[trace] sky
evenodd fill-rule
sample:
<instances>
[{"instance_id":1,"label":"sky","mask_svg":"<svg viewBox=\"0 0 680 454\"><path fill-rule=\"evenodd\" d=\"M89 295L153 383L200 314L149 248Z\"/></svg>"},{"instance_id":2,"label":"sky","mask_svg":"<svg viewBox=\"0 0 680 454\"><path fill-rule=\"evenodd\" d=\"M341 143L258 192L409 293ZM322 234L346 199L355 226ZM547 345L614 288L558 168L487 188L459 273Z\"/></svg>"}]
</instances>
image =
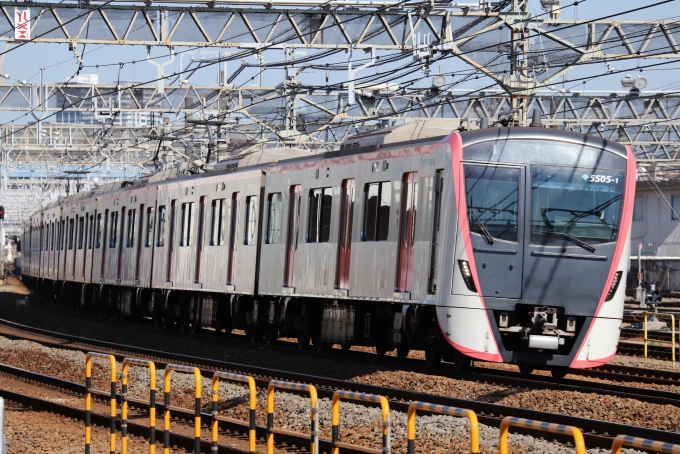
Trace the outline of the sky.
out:
<instances>
[{"instance_id":1,"label":"sky","mask_svg":"<svg viewBox=\"0 0 680 454\"><path fill-rule=\"evenodd\" d=\"M62 83L77 70L78 64L67 44L45 44L29 43L20 48L7 53L0 72L10 77L4 83L22 81L38 83L40 79L40 67L44 67L44 81L48 83ZM146 81L156 78L156 67L145 61L147 49L142 46L81 46L77 49L82 55L85 68L80 72L98 74L100 83L115 83L119 81ZM571 6L562 9L562 19L593 19L656 3L652 1L624 0L583 0L577 7ZM643 69L642 73L648 80L648 90L659 90L678 80L679 64L672 63L656 68ZM619 19L678 19L680 15L680 0L649 8L643 11L615 17ZM615 74L590 80L566 83L564 87L587 91L621 89L620 80L626 74ZM459 59L451 58L430 69L434 72L466 74L472 69ZM191 83L198 85L210 85L218 83L218 67L212 66L201 70L191 77ZM631 60L611 63L615 71L624 71L635 77L641 73L637 66L660 62L656 60ZM607 70L604 64L600 63L569 72L568 79L605 74ZM268 69L262 76L262 85L271 86L280 83L283 78L283 69ZM233 83L246 86L257 82L257 68L244 70ZM0 114L0 121L12 121L16 124L24 124L31 120L22 113L4 112ZM326 71L307 71L299 77L303 82L318 83L326 77ZM185 52L183 57L177 57L174 63L167 67L166 73L177 71L191 59L191 54ZM475 89L488 85L489 80L473 80L455 87L459 89ZM265 62L281 61L284 56L278 51L266 51L263 55ZM320 63L346 63L347 55L341 52L335 58L320 60ZM341 82L346 76L346 72L331 72L331 82ZM529 0L532 13L541 14L540 0ZM153 48L151 56L168 55L168 48ZM213 49L202 49L208 59L225 50ZM229 75L239 66L239 62L230 62L226 71ZM421 83L426 87L431 81L420 73ZM377 70L370 68L359 75L374 75ZM136 59L134 64L129 63L120 68L117 62L129 62ZM247 62L256 63L255 57L248 57ZM365 54L358 52L360 58L365 58ZM449 75L448 82L454 81ZM156 61L166 61L165 57ZM184 50L177 47L176 52ZM201 58L195 54L193 58ZM310 50L309 54L317 51Z\"/></svg>"}]
</instances>

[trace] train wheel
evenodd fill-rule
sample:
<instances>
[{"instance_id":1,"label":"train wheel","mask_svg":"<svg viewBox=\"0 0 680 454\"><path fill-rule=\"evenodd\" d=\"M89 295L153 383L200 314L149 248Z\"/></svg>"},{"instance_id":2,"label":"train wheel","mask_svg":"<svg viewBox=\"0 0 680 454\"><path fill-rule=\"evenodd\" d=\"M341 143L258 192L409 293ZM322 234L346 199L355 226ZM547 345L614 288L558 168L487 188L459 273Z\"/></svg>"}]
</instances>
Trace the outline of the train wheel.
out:
<instances>
[{"instance_id":1,"label":"train wheel","mask_svg":"<svg viewBox=\"0 0 680 454\"><path fill-rule=\"evenodd\" d=\"M397 349L397 354L398 358L403 359L407 358L410 352L410 350L408 347L404 346L398 346Z\"/></svg>"},{"instance_id":2,"label":"train wheel","mask_svg":"<svg viewBox=\"0 0 680 454\"><path fill-rule=\"evenodd\" d=\"M378 356L384 356L388 352L388 348L384 345L376 345L375 349Z\"/></svg>"},{"instance_id":3,"label":"train wheel","mask_svg":"<svg viewBox=\"0 0 680 454\"><path fill-rule=\"evenodd\" d=\"M169 315L167 313L162 315L162 321L161 319L162 328L165 329L169 329L172 327L173 323L173 322Z\"/></svg>"},{"instance_id":4,"label":"train wheel","mask_svg":"<svg viewBox=\"0 0 680 454\"><path fill-rule=\"evenodd\" d=\"M265 329L265 341L266 345L270 345L275 344L278 338L278 330L274 325L268 324Z\"/></svg>"},{"instance_id":5,"label":"train wheel","mask_svg":"<svg viewBox=\"0 0 680 454\"><path fill-rule=\"evenodd\" d=\"M440 364L441 360L441 352L439 348L438 349L436 344L431 344L426 346L425 351L425 355L426 363L428 367L436 367Z\"/></svg>"},{"instance_id":6,"label":"train wheel","mask_svg":"<svg viewBox=\"0 0 680 454\"><path fill-rule=\"evenodd\" d=\"M522 375L527 375L531 374L534 370L533 366L527 363L521 363L517 366L519 366L519 370Z\"/></svg>"},{"instance_id":7,"label":"train wheel","mask_svg":"<svg viewBox=\"0 0 680 454\"><path fill-rule=\"evenodd\" d=\"M247 336L251 343L255 343L259 341L260 335L257 325L253 324L250 324L246 330L246 332Z\"/></svg>"},{"instance_id":8,"label":"train wheel","mask_svg":"<svg viewBox=\"0 0 680 454\"><path fill-rule=\"evenodd\" d=\"M470 369L472 363L471 358L463 354L457 350L454 350L453 357L454 366L457 371L464 371Z\"/></svg>"},{"instance_id":9,"label":"train wheel","mask_svg":"<svg viewBox=\"0 0 680 454\"><path fill-rule=\"evenodd\" d=\"M196 334L200 332L202 329L202 328L199 323L195 322L192 322L190 325L190 330L192 334Z\"/></svg>"},{"instance_id":10,"label":"train wheel","mask_svg":"<svg viewBox=\"0 0 680 454\"><path fill-rule=\"evenodd\" d=\"M562 379L567 375L569 371L569 367L558 366L556 367L552 367L550 370L552 377L556 378L557 379Z\"/></svg>"},{"instance_id":11,"label":"train wheel","mask_svg":"<svg viewBox=\"0 0 680 454\"><path fill-rule=\"evenodd\" d=\"M321 338L321 333L319 333L314 336L313 342L315 350L320 353L324 352L328 352L331 349L332 345L331 343L322 341Z\"/></svg>"},{"instance_id":12,"label":"train wheel","mask_svg":"<svg viewBox=\"0 0 680 454\"><path fill-rule=\"evenodd\" d=\"M154 312L152 318L154 327L158 328L162 328L163 326L163 315L157 312Z\"/></svg>"},{"instance_id":13,"label":"train wheel","mask_svg":"<svg viewBox=\"0 0 680 454\"><path fill-rule=\"evenodd\" d=\"M352 345L348 343L343 343L345 344L341 344L341 349L344 351L349 351L351 349Z\"/></svg>"}]
</instances>

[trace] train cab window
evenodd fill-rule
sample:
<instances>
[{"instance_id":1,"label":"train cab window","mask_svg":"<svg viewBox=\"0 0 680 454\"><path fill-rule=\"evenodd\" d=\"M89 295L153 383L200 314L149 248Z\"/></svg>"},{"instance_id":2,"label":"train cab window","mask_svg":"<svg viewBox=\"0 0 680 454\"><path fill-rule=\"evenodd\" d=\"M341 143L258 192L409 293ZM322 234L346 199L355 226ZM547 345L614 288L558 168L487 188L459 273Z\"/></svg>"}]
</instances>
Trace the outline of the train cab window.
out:
<instances>
[{"instance_id":1,"label":"train cab window","mask_svg":"<svg viewBox=\"0 0 680 454\"><path fill-rule=\"evenodd\" d=\"M268 244L278 244L280 241L282 210L282 195L279 191L278 193L269 194L267 212L268 210L267 229L267 234L264 241Z\"/></svg>"},{"instance_id":2,"label":"train cab window","mask_svg":"<svg viewBox=\"0 0 680 454\"><path fill-rule=\"evenodd\" d=\"M194 203L192 202L190 203L185 203L181 204L181 220L180 239L179 246L190 246L192 241L192 237L193 215L193 207Z\"/></svg>"},{"instance_id":3,"label":"train cab window","mask_svg":"<svg viewBox=\"0 0 680 454\"><path fill-rule=\"evenodd\" d=\"M516 168L510 168L486 166L465 165L465 174L466 195L469 227L472 233L512 242L518 242L518 216L519 184L520 170Z\"/></svg>"},{"instance_id":4,"label":"train cab window","mask_svg":"<svg viewBox=\"0 0 680 454\"><path fill-rule=\"evenodd\" d=\"M166 220L167 210L166 206L160 206L158 212L158 234L156 247L164 247L165 231Z\"/></svg>"},{"instance_id":5,"label":"train cab window","mask_svg":"<svg viewBox=\"0 0 680 454\"><path fill-rule=\"evenodd\" d=\"M116 211L111 213L110 228L110 235L109 248L115 248L117 244L118 228L118 221L119 213L120 212Z\"/></svg>"},{"instance_id":6,"label":"train cab window","mask_svg":"<svg viewBox=\"0 0 680 454\"><path fill-rule=\"evenodd\" d=\"M633 216L632 221L644 221L644 196L636 196L634 199L634 203Z\"/></svg>"},{"instance_id":7,"label":"train cab window","mask_svg":"<svg viewBox=\"0 0 680 454\"><path fill-rule=\"evenodd\" d=\"M127 214L127 226L126 247L129 248L134 247L135 233L136 210L129 210Z\"/></svg>"},{"instance_id":8,"label":"train cab window","mask_svg":"<svg viewBox=\"0 0 680 454\"><path fill-rule=\"evenodd\" d=\"M256 240L257 232L257 196L248 196L246 199L245 232L244 245L250 245L255 244Z\"/></svg>"},{"instance_id":9,"label":"train cab window","mask_svg":"<svg viewBox=\"0 0 680 454\"><path fill-rule=\"evenodd\" d=\"M365 205L361 241L386 241L388 237L390 210L392 187L391 182L378 182L374 183L366 184L364 192L364 207Z\"/></svg>"},{"instance_id":10,"label":"train cab window","mask_svg":"<svg viewBox=\"0 0 680 454\"><path fill-rule=\"evenodd\" d=\"M210 243L211 246L219 246L224 245L225 232L224 231L226 216L226 199L217 199L212 201L211 206L211 220Z\"/></svg>"},{"instance_id":11,"label":"train cab window","mask_svg":"<svg viewBox=\"0 0 680 454\"><path fill-rule=\"evenodd\" d=\"M69 223L68 242L68 249L71 250L73 249L74 241L74 231L75 221L72 217L72 219L69 219Z\"/></svg>"},{"instance_id":12,"label":"train cab window","mask_svg":"<svg viewBox=\"0 0 680 454\"><path fill-rule=\"evenodd\" d=\"M85 225L85 217L80 217L78 221L78 236L77 247L79 250L83 249L83 240Z\"/></svg>"},{"instance_id":13,"label":"train cab window","mask_svg":"<svg viewBox=\"0 0 680 454\"><path fill-rule=\"evenodd\" d=\"M96 237L96 247L98 250L101 246L102 242L102 215L101 213L97 215Z\"/></svg>"},{"instance_id":14,"label":"train cab window","mask_svg":"<svg viewBox=\"0 0 680 454\"><path fill-rule=\"evenodd\" d=\"M315 243L328 242L330 238L332 198L332 188L321 188L310 190L309 197L309 211L307 243Z\"/></svg>"},{"instance_id":15,"label":"train cab window","mask_svg":"<svg viewBox=\"0 0 680 454\"><path fill-rule=\"evenodd\" d=\"M147 223L146 232L145 247L150 247L152 244L153 233L154 217L154 208L150 206L147 210Z\"/></svg>"}]
</instances>

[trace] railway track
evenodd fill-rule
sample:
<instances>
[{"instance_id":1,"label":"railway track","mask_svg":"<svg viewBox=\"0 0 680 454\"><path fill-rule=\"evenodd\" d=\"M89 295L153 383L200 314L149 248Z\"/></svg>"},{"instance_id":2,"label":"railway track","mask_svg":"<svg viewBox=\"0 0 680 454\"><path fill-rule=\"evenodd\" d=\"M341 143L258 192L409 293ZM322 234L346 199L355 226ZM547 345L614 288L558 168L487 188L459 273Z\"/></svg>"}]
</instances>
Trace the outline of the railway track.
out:
<instances>
[{"instance_id":1,"label":"railway track","mask_svg":"<svg viewBox=\"0 0 680 454\"><path fill-rule=\"evenodd\" d=\"M119 345L31 328L26 329L59 339L57 347L85 351L94 349L108 353L112 352L119 358L132 354L156 361L159 368L164 366L163 360L193 365L201 368L203 374L210 375L215 369L247 374L254 377L258 387L265 388L272 378L313 384L317 387L320 398L331 398L334 391L340 389L383 395L389 399L392 410L406 413L410 401L423 401L443 405L469 408L477 413L481 423L498 428L502 417L510 415L525 418L576 426L582 429L588 446L606 448L611 447L612 437L621 433L673 443L680 443L680 433L670 432L545 412L403 390L288 372L268 370L262 368L174 354L135 347ZM525 377L505 371L484 369L484 373L475 371L455 376L473 381L486 381L498 384L590 393L594 392L604 394L637 399L647 402L680 406L680 396L674 393L602 383L589 382L585 384L580 380L558 380L537 375ZM308 441L308 436L301 440L293 437L286 443L297 444ZM675 376L665 374L655 380L674 380ZM603 370L598 374L622 374L621 370L614 372ZM186 409L184 415L188 418L194 417L192 411ZM10 324L17 328L25 328L11 322L1 321L5 325ZM436 373L449 374L445 367ZM206 414L205 421L209 421L212 415ZM230 427L229 430L238 431L239 427ZM90 345L77 346L77 342ZM265 429L259 428L261 436ZM405 363L399 363L403 369Z\"/></svg>"}]
</instances>

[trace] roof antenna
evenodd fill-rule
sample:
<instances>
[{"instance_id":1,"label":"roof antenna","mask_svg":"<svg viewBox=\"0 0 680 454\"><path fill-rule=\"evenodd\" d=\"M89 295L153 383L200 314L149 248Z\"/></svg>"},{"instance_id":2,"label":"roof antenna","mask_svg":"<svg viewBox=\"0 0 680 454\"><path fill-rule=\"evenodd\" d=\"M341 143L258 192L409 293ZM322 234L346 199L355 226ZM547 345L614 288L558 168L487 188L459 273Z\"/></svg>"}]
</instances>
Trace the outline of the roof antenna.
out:
<instances>
[{"instance_id":1,"label":"roof antenna","mask_svg":"<svg viewBox=\"0 0 680 454\"><path fill-rule=\"evenodd\" d=\"M541 118L541 112L539 108L537 108L533 110L532 115L532 121L530 125L532 127L542 127Z\"/></svg>"}]
</instances>

